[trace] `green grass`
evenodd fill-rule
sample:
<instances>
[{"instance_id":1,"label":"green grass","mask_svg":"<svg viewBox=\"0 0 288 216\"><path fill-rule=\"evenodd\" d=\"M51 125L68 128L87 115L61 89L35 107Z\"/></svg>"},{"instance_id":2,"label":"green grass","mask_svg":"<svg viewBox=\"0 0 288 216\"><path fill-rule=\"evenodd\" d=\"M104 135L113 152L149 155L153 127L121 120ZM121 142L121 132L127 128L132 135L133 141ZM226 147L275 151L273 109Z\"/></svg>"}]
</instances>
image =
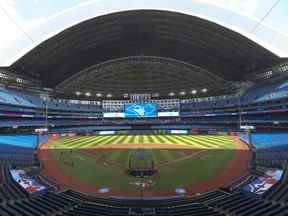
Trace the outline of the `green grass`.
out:
<instances>
[{"instance_id":1,"label":"green grass","mask_svg":"<svg viewBox=\"0 0 288 216\"><path fill-rule=\"evenodd\" d=\"M130 184L135 180L126 174L126 170L128 167L128 161L129 155L136 151L145 151L151 154L159 172L153 179L155 184L150 190L154 191L171 189L179 187L188 187L200 182L205 181L220 174L227 166L234 156L235 145L231 137L227 136L200 136L178 135L136 135L138 136L127 135L115 136L96 136L68 138L61 138L54 143L53 148L53 153L54 157L58 162L63 173L68 176L72 176L92 186L99 187L108 187L112 190L133 191L138 191L137 187ZM151 149L117 149L107 151L97 150L97 147L101 147L112 144L140 144L143 143L151 145ZM153 144L162 144L166 145L175 144L186 148L190 147L197 151L206 151L199 156L187 153L187 150L181 149L153 149ZM95 152L95 157L82 153L87 150L91 149ZM74 168L66 164L72 160L74 164ZM96 160L104 155L105 161ZM73 151L72 155L70 152L71 148Z\"/></svg>"},{"instance_id":2,"label":"green grass","mask_svg":"<svg viewBox=\"0 0 288 216\"><path fill-rule=\"evenodd\" d=\"M69 148L75 149L76 148L91 148L113 144L134 144L145 143L150 144L148 143L155 144L176 144L195 147L195 148L218 149L234 149L234 145L231 145L232 139L228 136L209 136L211 135L203 136L176 135L135 135L137 136L129 135L115 135L113 136L97 136L69 138L61 138L54 147L56 148L64 149Z\"/></svg>"}]
</instances>

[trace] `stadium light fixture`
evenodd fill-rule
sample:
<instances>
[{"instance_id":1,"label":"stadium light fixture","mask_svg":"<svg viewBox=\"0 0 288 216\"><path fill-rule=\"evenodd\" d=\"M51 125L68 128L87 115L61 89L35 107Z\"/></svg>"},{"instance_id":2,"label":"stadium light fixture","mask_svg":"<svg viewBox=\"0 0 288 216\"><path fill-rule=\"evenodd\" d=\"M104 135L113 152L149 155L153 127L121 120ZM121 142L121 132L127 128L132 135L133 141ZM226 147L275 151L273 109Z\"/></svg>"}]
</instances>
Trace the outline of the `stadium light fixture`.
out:
<instances>
[{"instance_id":1,"label":"stadium light fixture","mask_svg":"<svg viewBox=\"0 0 288 216\"><path fill-rule=\"evenodd\" d=\"M191 93L195 95L197 92L197 90L192 90Z\"/></svg>"},{"instance_id":2,"label":"stadium light fixture","mask_svg":"<svg viewBox=\"0 0 288 216\"><path fill-rule=\"evenodd\" d=\"M170 92L169 95L170 96L174 96L176 94L174 92Z\"/></svg>"},{"instance_id":3,"label":"stadium light fixture","mask_svg":"<svg viewBox=\"0 0 288 216\"><path fill-rule=\"evenodd\" d=\"M74 93L78 96L82 95L81 94L81 92L77 91Z\"/></svg>"},{"instance_id":4,"label":"stadium light fixture","mask_svg":"<svg viewBox=\"0 0 288 216\"><path fill-rule=\"evenodd\" d=\"M186 93L185 91L181 91L179 94L183 96L187 94Z\"/></svg>"},{"instance_id":5,"label":"stadium light fixture","mask_svg":"<svg viewBox=\"0 0 288 216\"><path fill-rule=\"evenodd\" d=\"M85 94L88 98L89 96L90 98L91 94L90 92L86 92Z\"/></svg>"},{"instance_id":6,"label":"stadium light fixture","mask_svg":"<svg viewBox=\"0 0 288 216\"><path fill-rule=\"evenodd\" d=\"M111 98L113 96L111 94L107 94L107 98Z\"/></svg>"},{"instance_id":7,"label":"stadium light fixture","mask_svg":"<svg viewBox=\"0 0 288 216\"><path fill-rule=\"evenodd\" d=\"M101 93L97 93L96 96L98 97L102 97L102 94Z\"/></svg>"},{"instance_id":8,"label":"stadium light fixture","mask_svg":"<svg viewBox=\"0 0 288 216\"><path fill-rule=\"evenodd\" d=\"M204 93L206 93L207 92L207 88L203 88L202 91Z\"/></svg>"}]
</instances>

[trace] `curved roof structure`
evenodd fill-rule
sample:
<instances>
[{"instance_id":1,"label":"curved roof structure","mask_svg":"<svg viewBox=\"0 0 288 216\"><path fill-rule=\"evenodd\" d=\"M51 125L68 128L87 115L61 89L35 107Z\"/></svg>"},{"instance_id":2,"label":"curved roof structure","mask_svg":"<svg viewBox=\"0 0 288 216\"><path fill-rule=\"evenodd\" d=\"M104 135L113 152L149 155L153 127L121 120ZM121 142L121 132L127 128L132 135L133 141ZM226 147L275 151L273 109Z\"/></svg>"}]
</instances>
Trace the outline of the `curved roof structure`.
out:
<instances>
[{"instance_id":1,"label":"curved roof structure","mask_svg":"<svg viewBox=\"0 0 288 216\"><path fill-rule=\"evenodd\" d=\"M11 31L6 31L1 32L2 37L6 42L5 49L0 54L0 66L9 66L28 52L46 40L56 35L62 31L68 28L90 19L108 14L132 10L162 10L181 13L188 15L195 16L218 24L241 34L264 47L280 57L288 57L288 46L287 44L288 36L268 26L263 23L259 23L259 19L265 18L263 7L259 13L263 15L256 19L243 15L235 13L235 11L228 10L218 6L216 3L210 4L209 0L205 1L193 0L182 0L178 1L170 0L161 0L157 1L151 0L136 1L124 0L120 2L116 0L93 0L81 4L54 15L43 20L41 16L42 24L35 20L33 22L38 24L31 29L16 21L13 22L9 15L0 10L0 15L1 23L6 20L5 26L16 30ZM246 1L246 4L251 7L250 2ZM279 16L279 12L275 15ZM9 40L4 39L9 38Z\"/></svg>"},{"instance_id":2,"label":"curved roof structure","mask_svg":"<svg viewBox=\"0 0 288 216\"><path fill-rule=\"evenodd\" d=\"M52 17L44 24L32 30L29 35L32 40L28 43L16 41L13 45L18 48L10 59L7 53L6 63L13 72L42 80L44 86L54 88L60 92L70 94L72 90L101 92L105 95L112 93L122 95L125 91L125 87L130 86L134 92L145 92L150 89L150 93L158 93L166 95L170 91L188 92L196 88L209 87L213 88L215 94L227 93L228 89L232 90L230 81L237 81L242 80L244 76L257 70L265 69L281 62L279 55L284 54L277 47L226 23L194 13L192 7L200 3L196 1L186 1L180 2L168 1L164 8L162 3L148 0L141 3L137 2L124 1L119 4L112 0L107 0L107 5L91 2ZM174 72L175 82L177 78L186 80L187 85L172 85L168 87L151 89L151 83L144 84L144 77L152 77L156 80L161 78L163 83L171 83L170 77ZM131 80L139 79L138 85L127 85L127 76ZM256 24L253 20L241 16L244 23ZM227 16L230 12L219 8L213 7ZM107 72L105 81L99 76L103 71ZM107 67L108 63L113 64L114 72ZM93 88L87 89L87 83L94 83ZM180 70L179 62L183 63L185 69ZM203 71L202 77L198 76L199 71ZM121 71L128 72L125 76ZM149 64L147 59L153 60ZM108 87L109 83L115 86ZM131 64L131 59L135 60ZM85 72L90 75L85 76ZM72 83L71 75L74 79Z\"/></svg>"},{"instance_id":3,"label":"curved roof structure","mask_svg":"<svg viewBox=\"0 0 288 216\"><path fill-rule=\"evenodd\" d=\"M233 86L228 83L215 74L194 65L179 61L175 59L151 56L133 56L114 59L89 67L74 75L57 85L55 89L57 92L65 95L69 95L77 89L82 92L88 92L94 95L108 95L119 98L128 93L152 93L167 97L170 93L178 90L178 93L185 94L197 89L214 89L214 94L220 94L224 91L228 92L233 90Z\"/></svg>"}]
</instances>

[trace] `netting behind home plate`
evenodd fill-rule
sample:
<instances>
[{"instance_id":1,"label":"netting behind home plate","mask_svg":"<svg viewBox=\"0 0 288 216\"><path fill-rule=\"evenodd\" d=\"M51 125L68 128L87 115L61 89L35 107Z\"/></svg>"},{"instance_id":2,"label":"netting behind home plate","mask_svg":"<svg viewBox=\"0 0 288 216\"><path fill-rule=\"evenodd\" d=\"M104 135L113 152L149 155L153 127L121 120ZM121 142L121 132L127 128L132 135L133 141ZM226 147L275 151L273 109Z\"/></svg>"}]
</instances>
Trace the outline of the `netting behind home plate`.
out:
<instances>
[{"instance_id":1,"label":"netting behind home plate","mask_svg":"<svg viewBox=\"0 0 288 216\"><path fill-rule=\"evenodd\" d=\"M128 168L128 174L135 177L146 177L154 175L157 171L156 171L152 153L148 151L142 150L137 150L129 155Z\"/></svg>"}]
</instances>

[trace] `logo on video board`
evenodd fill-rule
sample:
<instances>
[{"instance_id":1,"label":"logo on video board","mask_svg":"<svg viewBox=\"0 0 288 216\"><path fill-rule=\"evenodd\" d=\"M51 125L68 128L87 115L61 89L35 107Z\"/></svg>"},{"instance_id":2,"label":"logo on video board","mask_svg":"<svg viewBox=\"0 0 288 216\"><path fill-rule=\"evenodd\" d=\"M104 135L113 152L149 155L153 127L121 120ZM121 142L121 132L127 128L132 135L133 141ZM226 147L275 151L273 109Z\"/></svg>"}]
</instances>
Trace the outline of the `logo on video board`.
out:
<instances>
[{"instance_id":1,"label":"logo on video board","mask_svg":"<svg viewBox=\"0 0 288 216\"><path fill-rule=\"evenodd\" d=\"M153 117L157 117L157 108L156 104L150 103L146 103L148 104L129 104L125 106L125 117L130 118L138 118Z\"/></svg>"}]
</instances>

